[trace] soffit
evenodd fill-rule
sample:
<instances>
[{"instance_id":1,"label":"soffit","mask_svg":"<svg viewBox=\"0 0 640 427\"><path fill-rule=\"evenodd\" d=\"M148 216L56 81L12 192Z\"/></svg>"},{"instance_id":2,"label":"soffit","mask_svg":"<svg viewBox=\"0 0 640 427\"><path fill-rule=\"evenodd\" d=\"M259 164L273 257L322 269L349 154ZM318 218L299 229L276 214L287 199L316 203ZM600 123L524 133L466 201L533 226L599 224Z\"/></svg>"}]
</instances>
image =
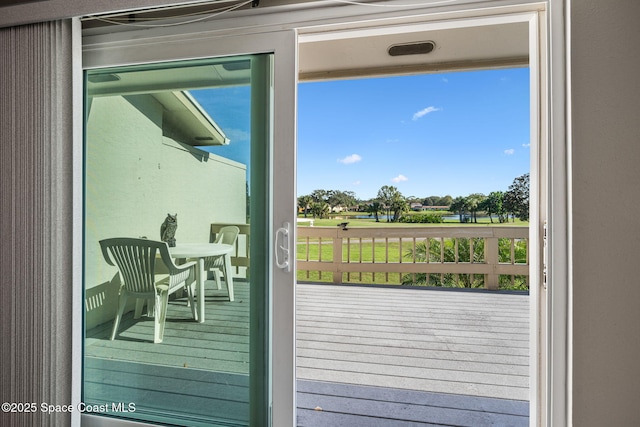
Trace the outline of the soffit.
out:
<instances>
[{"instance_id":1,"label":"soffit","mask_svg":"<svg viewBox=\"0 0 640 427\"><path fill-rule=\"evenodd\" d=\"M214 64L205 65L197 64L193 66L174 69L168 66L163 68L141 71L117 70L91 74L88 78L88 93L92 96L119 95L130 95L169 90L185 90L248 84L250 77L250 64L247 59L232 60L220 60Z\"/></svg>"},{"instance_id":2,"label":"soffit","mask_svg":"<svg viewBox=\"0 0 640 427\"><path fill-rule=\"evenodd\" d=\"M360 77L376 75L391 75L492 68L522 66L528 66L529 32L528 22L515 23L485 26L388 34L338 37L327 40L314 40L300 43L299 52L300 80L308 80ZM431 41L436 44L432 53L403 56L390 56L387 51L391 45Z\"/></svg>"},{"instance_id":3,"label":"soffit","mask_svg":"<svg viewBox=\"0 0 640 427\"><path fill-rule=\"evenodd\" d=\"M163 131L166 136L192 146L201 146L228 145L230 141L216 123L195 99L187 92L160 92L151 94L163 107Z\"/></svg>"},{"instance_id":4,"label":"soffit","mask_svg":"<svg viewBox=\"0 0 640 427\"><path fill-rule=\"evenodd\" d=\"M149 69L132 67L105 69L88 73L87 80L87 93L89 97L148 95L154 97L163 107L163 130L167 136L192 146L227 145L229 140L221 129L198 102L189 94L189 90L213 88L248 84L250 79L250 63L248 59L234 58L236 59L219 59L214 63L204 64L196 61L193 65L184 64L160 66L153 66Z\"/></svg>"}]
</instances>

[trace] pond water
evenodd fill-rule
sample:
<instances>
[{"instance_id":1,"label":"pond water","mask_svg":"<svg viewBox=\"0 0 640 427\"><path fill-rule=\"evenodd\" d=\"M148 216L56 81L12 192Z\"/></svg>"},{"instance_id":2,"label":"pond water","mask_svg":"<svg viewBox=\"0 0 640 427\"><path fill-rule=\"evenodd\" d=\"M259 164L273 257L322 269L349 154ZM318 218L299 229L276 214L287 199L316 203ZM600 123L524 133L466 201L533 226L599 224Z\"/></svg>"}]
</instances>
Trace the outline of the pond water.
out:
<instances>
[{"instance_id":1,"label":"pond water","mask_svg":"<svg viewBox=\"0 0 640 427\"><path fill-rule=\"evenodd\" d=\"M353 216L350 218L361 219L372 219L376 218L372 215L355 215L357 216ZM386 221L389 217L390 216L378 214L380 215L378 215L379 220L383 220Z\"/></svg>"},{"instance_id":2,"label":"pond water","mask_svg":"<svg viewBox=\"0 0 640 427\"><path fill-rule=\"evenodd\" d=\"M356 219L374 219L374 215L361 214L363 215L347 216L349 217L343 216L334 216L333 219L345 219L347 220L351 218ZM443 219L448 222L459 222L459 215L444 215ZM478 215L477 218L478 221L489 221L489 216L485 215ZM378 217L380 221L387 221L388 217L387 215L379 214ZM497 221L497 216L492 217L496 223Z\"/></svg>"}]
</instances>

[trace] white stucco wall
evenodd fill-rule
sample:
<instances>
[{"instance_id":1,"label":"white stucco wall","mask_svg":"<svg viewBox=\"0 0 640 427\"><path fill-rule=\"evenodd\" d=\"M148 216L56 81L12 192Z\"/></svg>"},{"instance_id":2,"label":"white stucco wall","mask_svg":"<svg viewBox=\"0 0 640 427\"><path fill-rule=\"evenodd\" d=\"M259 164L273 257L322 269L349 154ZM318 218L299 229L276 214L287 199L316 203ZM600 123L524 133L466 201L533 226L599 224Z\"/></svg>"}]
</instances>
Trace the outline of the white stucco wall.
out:
<instances>
[{"instance_id":1,"label":"white stucco wall","mask_svg":"<svg viewBox=\"0 0 640 427\"><path fill-rule=\"evenodd\" d=\"M572 118L573 241L573 338L573 426L640 426L640 331L640 281L636 270L638 249L640 242L639 199L640 177L640 86L638 82L640 55L636 45L640 38L640 2L628 0L572 0L571 5L571 66Z\"/></svg>"},{"instance_id":2,"label":"white stucco wall","mask_svg":"<svg viewBox=\"0 0 640 427\"><path fill-rule=\"evenodd\" d=\"M107 265L100 250L99 240L110 237L145 237L160 241L160 227L168 213L177 214L178 226L176 237L177 242L209 242L210 224L214 222L246 223L246 166L242 164L178 143L162 136L162 106L149 94L127 97L116 96L93 98L87 122L86 177L85 280L88 297L92 306L87 315L87 327L113 320L116 304L116 283L111 283L117 270Z\"/></svg>"}]
</instances>

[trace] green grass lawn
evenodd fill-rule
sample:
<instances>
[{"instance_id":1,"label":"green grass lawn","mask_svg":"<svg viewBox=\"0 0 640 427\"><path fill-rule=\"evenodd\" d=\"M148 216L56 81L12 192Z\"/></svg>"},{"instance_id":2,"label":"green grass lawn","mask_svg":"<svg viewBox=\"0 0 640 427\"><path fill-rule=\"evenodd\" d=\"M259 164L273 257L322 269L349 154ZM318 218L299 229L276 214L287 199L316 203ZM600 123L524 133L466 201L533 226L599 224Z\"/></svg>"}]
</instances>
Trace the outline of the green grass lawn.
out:
<instances>
[{"instance_id":1,"label":"green grass lawn","mask_svg":"<svg viewBox=\"0 0 640 427\"><path fill-rule=\"evenodd\" d=\"M386 246L384 242L378 242L374 244L370 242L360 243L343 244L342 253L343 262L359 262L368 263L375 262L379 263L390 262L397 263L400 259L400 246L398 242L390 242ZM344 283L391 284L397 284L401 282L399 273L344 273L343 278ZM310 239L308 260L316 260L331 261L333 257L333 247L332 242L319 244L317 239ZM310 281L331 282L333 278L331 272L297 270L297 277L298 281ZM305 260L307 256L306 239L300 239L297 248L297 260ZM404 248L405 253L409 249L406 244ZM388 251L384 247L388 246Z\"/></svg>"},{"instance_id":2,"label":"green grass lawn","mask_svg":"<svg viewBox=\"0 0 640 427\"><path fill-rule=\"evenodd\" d=\"M361 263L398 263L402 257L402 262L414 262L411 256L413 245L409 240L400 247L400 241L381 241L373 243L369 241L360 242L357 238L354 243L349 244L345 241L342 248L342 262ZM296 247L296 260L325 261L330 263L333 259L333 244L331 240L323 240L321 244L318 239L311 238L307 247L307 238L300 238ZM402 273L366 273L343 273L343 283L388 284L398 285L402 283ZM332 272L297 270L297 280L302 282L306 281L313 282L333 282ZM526 289L526 278L519 278L517 282L511 283L511 277L500 277L501 289ZM504 256L508 259L506 252ZM460 262L469 262L464 260Z\"/></svg>"},{"instance_id":3,"label":"green grass lawn","mask_svg":"<svg viewBox=\"0 0 640 427\"><path fill-rule=\"evenodd\" d=\"M478 223L461 223L457 221L446 220L442 223L434 224L398 223L388 222L383 218L377 223L373 216L369 218L353 218L356 216L366 215L366 213L358 212L343 212L345 213L335 214L332 218L324 219L315 219L309 214L306 219L313 219L315 226L336 226L343 222L349 222L349 227L410 227L423 226L427 227L432 226L467 226L471 227L490 226L528 226L530 223L516 219L515 222L499 223L494 219L495 223L491 223L489 219L482 218L478 220ZM307 226L304 222L299 224L301 226ZM298 218L304 218L304 215L298 215Z\"/></svg>"},{"instance_id":4,"label":"green grass lawn","mask_svg":"<svg viewBox=\"0 0 640 427\"><path fill-rule=\"evenodd\" d=\"M343 244L342 253L343 262L399 262L400 258L400 247L399 242L389 242L386 245L384 241L375 242L375 245L370 242ZM309 239L309 260L314 260L331 261L333 258L333 246L330 240L326 240L320 245L317 239ZM297 260L305 260L307 255L306 248L306 239L299 239L297 247ZM410 248L408 243L403 245L403 253L406 253ZM384 248L388 246L388 251Z\"/></svg>"}]
</instances>

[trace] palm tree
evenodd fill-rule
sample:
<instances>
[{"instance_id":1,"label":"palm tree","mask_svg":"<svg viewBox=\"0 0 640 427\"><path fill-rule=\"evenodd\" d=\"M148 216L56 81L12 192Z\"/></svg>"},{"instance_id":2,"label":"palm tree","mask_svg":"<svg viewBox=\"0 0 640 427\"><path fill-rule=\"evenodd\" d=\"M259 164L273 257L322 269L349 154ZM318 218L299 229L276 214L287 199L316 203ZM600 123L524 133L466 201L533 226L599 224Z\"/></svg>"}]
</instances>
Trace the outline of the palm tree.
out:
<instances>
[{"instance_id":1,"label":"palm tree","mask_svg":"<svg viewBox=\"0 0 640 427\"><path fill-rule=\"evenodd\" d=\"M466 197L467 202L468 210L469 208L474 223L477 223L477 212L481 207L483 203L486 198L486 196L480 193L474 193Z\"/></svg>"},{"instance_id":2,"label":"palm tree","mask_svg":"<svg viewBox=\"0 0 640 427\"><path fill-rule=\"evenodd\" d=\"M450 206L450 210L458 214L460 223L466 222L463 220L468 209L468 203L466 197L460 197L455 198Z\"/></svg>"},{"instance_id":3,"label":"palm tree","mask_svg":"<svg viewBox=\"0 0 640 427\"><path fill-rule=\"evenodd\" d=\"M387 222L396 222L400 216L406 209L406 200L399 190L394 186L390 186L384 185L378 192L377 198L384 206L387 213ZM390 215L393 210L393 217Z\"/></svg>"},{"instance_id":4,"label":"palm tree","mask_svg":"<svg viewBox=\"0 0 640 427\"><path fill-rule=\"evenodd\" d=\"M374 201L367 206L367 211L370 215L374 215L376 223L377 222L379 222L379 214L382 210L383 212L384 207L380 202L376 201Z\"/></svg>"},{"instance_id":5,"label":"palm tree","mask_svg":"<svg viewBox=\"0 0 640 427\"><path fill-rule=\"evenodd\" d=\"M419 263L428 261L433 263L448 262L456 262L456 257L455 238L442 240L431 238L416 243L415 248L410 249L405 253L404 257L410 260ZM456 275L452 273L443 275L435 274L418 273L416 274L406 274L402 276L402 285L427 286L452 287L473 288L482 287L483 283L477 280L471 275L464 274ZM465 238L458 238L457 261L468 262L471 260L476 263L483 263L484 249L484 238L473 238L473 254L471 254L471 239Z\"/></svg>"},{"instance_id":6,"label":"palm tree","mask_svg":"<svg viewBox=\"0 0 640 427\"><path fill-rule=\"evenodd\" d=\"M313 200L311 196L310 195L306 195L304 196L300 196L298 199L298 205L300 209L303 209L304 213L304 217L307 218L307 214L310 206Z\"/></svg>"},{"instance_id":7,"label":"palm tree","mask_svg":"<svg viewBox=\"0 0 640 427\"><path fill-rule=\"evenodd\" d=\"M315 220L316 216L320 218L321 219L329 215L331 209L328 203L324 202L316 202L311 205L311 211Z\"/></svg>"},{"instance_id":8,"label":"palm tree","mask_svg":"<svg viewBox=\"0 0 640 427\"><path fill-rule=\"evenodd\" d=\"M407 212L409 207L407 202L405 198L398 192L395 196L393 202L392 200L391 209L393 212L392 222L398 222L400 219L403 213Z\"/></svg>"},{"instance_id":9,"label":"palm tree","mask_svg":"<svg viewBox=\"0 0 640 427\"><path fill-rule=\"evenodd\" d=\"M493 223L493 219L492 215L497 214L500 223L504 222L503 217L503 201L504 193L500 191L495 191L490 193L488 197L484 200L480 207L481 209L485 210L488 215L490 219L491 223Z\"/></svg>"}]
</instances>

